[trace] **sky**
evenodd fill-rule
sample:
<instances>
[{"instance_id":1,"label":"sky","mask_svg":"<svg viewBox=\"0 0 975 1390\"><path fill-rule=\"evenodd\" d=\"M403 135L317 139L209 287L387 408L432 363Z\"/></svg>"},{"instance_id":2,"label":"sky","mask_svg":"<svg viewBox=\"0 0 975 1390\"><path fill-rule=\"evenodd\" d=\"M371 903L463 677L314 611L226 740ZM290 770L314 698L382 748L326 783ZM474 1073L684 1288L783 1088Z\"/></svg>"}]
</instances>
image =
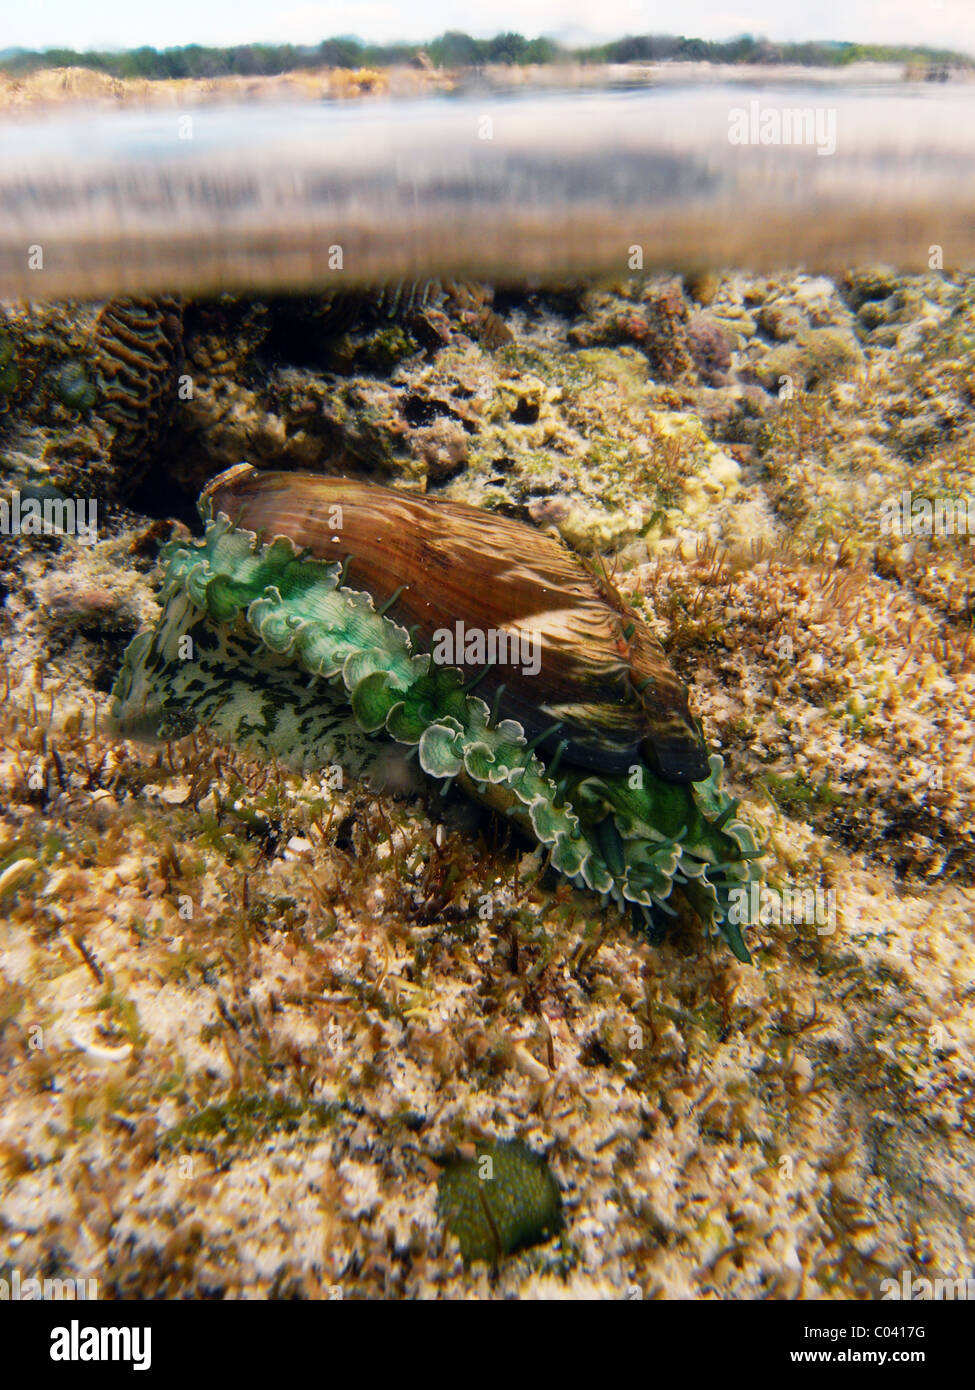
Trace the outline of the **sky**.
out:
<instances>
[{"instance_id":1,"label":"sky","mask_svg":"<svg viewBox=\"0 0 975 1390\"><path fill-rule=\"evenodd\" d=\"M20 5L4 0L0 8L0 46L89 48L166 47L195 43L217 46L258 41L316 43L327 36L350 35L374 41L431 39L448 29L459 29L481 38L511 29L530 37L547 34L571 42L597 41L633 33L681 33L689 37L724 39L747 33L783 40L829 39L920 44L975 52L975 0L679 0L509 0L469 5L456 0L338 0L224 0L172 0L151 4L120 0L34 0Z\"/></svg>"}]
</instances>

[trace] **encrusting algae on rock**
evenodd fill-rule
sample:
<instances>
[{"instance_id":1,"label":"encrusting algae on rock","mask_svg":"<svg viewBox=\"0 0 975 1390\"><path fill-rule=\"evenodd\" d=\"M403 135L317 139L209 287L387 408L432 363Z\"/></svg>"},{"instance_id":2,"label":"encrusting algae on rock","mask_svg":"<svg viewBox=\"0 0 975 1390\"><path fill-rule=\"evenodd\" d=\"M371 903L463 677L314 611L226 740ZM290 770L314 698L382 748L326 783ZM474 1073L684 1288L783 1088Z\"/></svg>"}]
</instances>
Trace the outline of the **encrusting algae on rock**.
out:
<instances>
[{"instance_id":1,"label":"encrusting algae on rock","mask_svg":"<svg viewBox=\"0 0 975 1390\"><path fill-rule=\"evenodd\" d=\"M446 784L455 777L468 794L510 817L549 852L551 864L574 883L629 905L635 920L657 928L676 887L708 926L718 929L741 961L749 959L740 927L748 922L746 887L757 875L758 843L720 787L721 757L709 754L682 687L653 636L605 579L595 579L557 540L509 519L351 481L298 474L262 474L244 464L214 479L200 499L206 538L169 546L164 609L156 629L134 639L114 691L113 719L120 734L172 739L201 723L241 744L323 767L337 762L355 776L375 771L378 734L416 751L423 773Z\"/></svg>"}]
</instances>

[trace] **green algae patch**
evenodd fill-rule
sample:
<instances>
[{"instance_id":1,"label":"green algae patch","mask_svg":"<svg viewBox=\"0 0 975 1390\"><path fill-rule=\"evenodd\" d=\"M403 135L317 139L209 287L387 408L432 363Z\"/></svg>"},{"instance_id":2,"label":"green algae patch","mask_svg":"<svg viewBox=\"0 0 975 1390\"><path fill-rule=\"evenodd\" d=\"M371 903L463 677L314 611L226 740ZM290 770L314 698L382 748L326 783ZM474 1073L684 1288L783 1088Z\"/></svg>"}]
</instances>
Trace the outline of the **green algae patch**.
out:
<instances>
[{"instance_id":1,"label":"green algae patch","mask_svg":"<svg viewBox=\"0 0 975 1390\"><path fill-rule=\"evenodd\" d=\"M0 397L6 398L14 394L20 383L20 373L16 359L14 342L7 332L0 331Z\"/></svg>"},{"instance_id":2,"label":"green algae patch","mask_svg":"<svg viewBox=\"0 0 975 1390\"><path fill-rule=\"evenodd\" d=\"M478 1260L496 1264L503 1256L546 1241L561 1230L564 1224L560 1189L547 1163L518 1139L479 1145L475 1159L461 1159L446 1166L438 1183L438 1213L449 1233L458 1238L465 1267Z\"/></svg>"},{"instance_id":3,"label":"green algae patch","mask_svg":"<svg viewBox=\"0 0 975 1390\"><path fill-rule=\"evenodd\" d=\"M336 1115L336 1107L320 1102L302 1102L266 1093L239 1096L223 1102L210 1104L168 1130L160 1139L159 1149L180 1151L208 1147L213 1144L231 1144L236 1147L254 1140L262 1140L277 1132L294 1133L305 1123L316 1129L324 1128Z\"/></svg>"},{"instance_id":4,"label":"green algae patch","mask_svg":"<svg viewBox=\"0 0 975 1390\"><path fill-rule=\"evenodd\" d=\"M835 790L825 781L816 785L802 774L786 777L769 772L764 779L770 792L781 809L787 813L801 812L805 808L829 808L833 806L846 804L849 800L849 795Z\"/></svg>"}]
</instances>

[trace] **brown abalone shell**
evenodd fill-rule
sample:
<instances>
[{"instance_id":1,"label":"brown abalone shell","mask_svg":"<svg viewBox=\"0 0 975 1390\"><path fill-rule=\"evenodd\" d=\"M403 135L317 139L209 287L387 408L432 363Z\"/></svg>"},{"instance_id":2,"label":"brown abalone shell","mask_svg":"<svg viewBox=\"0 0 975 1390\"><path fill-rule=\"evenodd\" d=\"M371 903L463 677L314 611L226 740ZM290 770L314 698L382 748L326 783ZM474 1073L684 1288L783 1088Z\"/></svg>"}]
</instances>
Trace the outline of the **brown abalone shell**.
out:
<instances>
[{"instance_id":1,"label":"brown abalone shell","mask_svg":"<svg viewBox=\"0 0 975 1390\"><path fill-rule=\"evenodd\" d=\"M498 631L536 641L540 659L537 674L509 665L466 660L460 645L454 661L469 681L479 676L478 694L503 717L518 719L530 739L560 726L541 741L548 751L564 741L563 760L585 768L620 773L643 755L660 776L675 783L703 780L709 773L707 746L688 706L687 693L651 632L604 578L594 576L562 542L521 522L459 503L436 500L345 478L286 472L260 472L243 463L212 480L200 500L267 543L281 535L323 560L347 561L346 586L371 593L376 607L414 633L416 650L431 652L437 632L454 631L459 621L467 633Z\"/></svg>"}]
</instances>

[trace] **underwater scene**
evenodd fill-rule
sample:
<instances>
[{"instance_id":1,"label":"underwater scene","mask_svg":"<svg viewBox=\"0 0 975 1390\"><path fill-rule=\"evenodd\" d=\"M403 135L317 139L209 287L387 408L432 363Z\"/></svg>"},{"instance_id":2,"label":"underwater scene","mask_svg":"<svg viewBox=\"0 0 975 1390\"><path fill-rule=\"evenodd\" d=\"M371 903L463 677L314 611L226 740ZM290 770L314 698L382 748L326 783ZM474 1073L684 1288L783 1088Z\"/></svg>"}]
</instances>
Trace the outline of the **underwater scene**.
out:
<instances>
[{"instance_id":1,"label":"underwater scene","mask_svg":"<svg viewBox=\"0 0 975 1390\"><path fill-rule=\"evenodd\" d=\"M101 1299L462 1299L881 1300L972 1280L975 1251L975 150L971 61L948 56L857 79L736 76L603 64L597 92L547 89L541 49L536 72L418 58L244 79L115 75L70 65L0 72L0 488L0 1270L4 1286L68 1280Z\"/></svg>"}]
</instances>

